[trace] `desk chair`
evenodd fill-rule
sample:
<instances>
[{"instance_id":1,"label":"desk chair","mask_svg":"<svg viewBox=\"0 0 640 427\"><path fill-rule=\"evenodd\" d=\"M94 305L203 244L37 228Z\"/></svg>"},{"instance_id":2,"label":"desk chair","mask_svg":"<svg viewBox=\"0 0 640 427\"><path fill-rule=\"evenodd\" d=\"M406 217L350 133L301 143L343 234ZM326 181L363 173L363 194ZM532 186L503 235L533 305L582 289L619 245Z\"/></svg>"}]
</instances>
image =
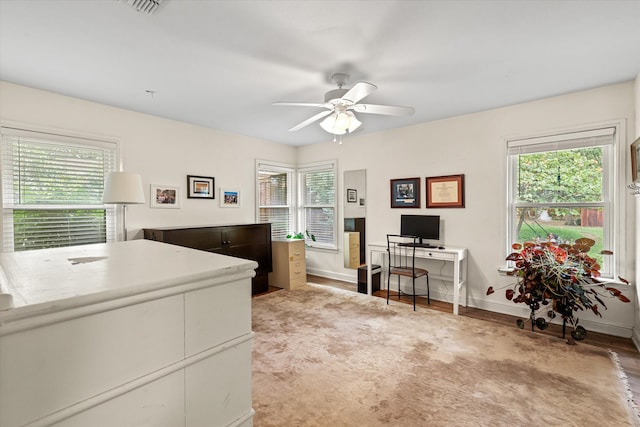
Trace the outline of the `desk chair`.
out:
<instances>
[{"instance_id":1,"label":"desk chair","mask_svg":"<svg viewBox=\"0 0 640 427\"><path fill-rule=\"evenodd\" d=\"M429 281L428 270L421 268L416 268L415 263L415 251L419 238L415 236L387 234L388 267L387 290L387 305L389 302L389 298L391 283L391 275L398 275L398 299L403 295L413 296L413 306L415 312L416 306L416 296L427 296L428 305L430 304L429 289ZM424 276L426 276L427 294L416 294L416 289L415 285L416 279ZM400 285L402 276L411 278L412 282L412 292L410 293L401 290Z\"/></svg>"}]
</instances>

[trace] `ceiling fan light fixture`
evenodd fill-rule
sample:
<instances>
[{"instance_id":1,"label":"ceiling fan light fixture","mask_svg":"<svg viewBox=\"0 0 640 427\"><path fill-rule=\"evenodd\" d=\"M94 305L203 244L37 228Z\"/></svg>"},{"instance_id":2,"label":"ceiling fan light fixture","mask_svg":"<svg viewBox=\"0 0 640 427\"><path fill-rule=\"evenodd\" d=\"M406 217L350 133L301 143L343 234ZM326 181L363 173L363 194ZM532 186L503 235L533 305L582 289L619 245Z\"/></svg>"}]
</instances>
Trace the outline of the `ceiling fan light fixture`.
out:
<instances>
[{"instance_id":1,"label":"ceiling fan light fixture","mask_svg":"<svg viewBox=\"0 0 640 427\"><path fill-rule=\"evenodd\" d=\"M341 112L337 112L325 118L320 124L323 129L329 133L336 135L342 135L348 132L350 133L354 131L362 124L351 111L343 111Z\"/></svg>"},{"instance_id":2,"label":"ceiling fan light fixture","mask_svg":"<svg viewBox=\"0 0 640 427\"><path fill-rule=\"evenodd\" d=\"M358 104L362 99L369 95L377 89L375 85L365 82L359 82L349 89L343 88L349 76L343 73L337 73L332 76L332 81L338 85L338 89L331 90L325 93L325 102L321 104L317 103L277 102L273 105L318 107L326 110L307 119L289 129L289 131L296 131L318 121L323 130L335 136L355 132L362 124L353 112L381 115L402 116L412 115L415 108L388 105L366 104Z\"/></svg>"},{"instance_id":3,"label":"ceiling fan light fixture","mask_svg":"<svg viewBox=\"0 0 640 427\"><path fill-rule=\"evenodd\" d=\"M344 130L346 131L351 125L351 116L345 112L339 112L341 113L337 113L335 119L334 128L340 130Z\"/></svg>"},{"instance_id":4,"label":"ceiling fan light fixture","mask_svg":"<svg viewBox=\"0 0 640 427\"><path fill-rule=\"evenodd\" d=\"M361 126L359 125L363 124L361 123L352 112L348 112L351 116L351 122L348 130L350 134L351 133Z\"/></svg>"},{"instance_id":5,"label":"ceiling fan light fixture","mask_svg":"<svg viewBox=\"0 0 640 427\"><path fill-rule=\"evenodd\" d=\"M319 125L327 132L336 135L341 135L346 133L346 129L341 129L336 126L337 116L337 112L326 117Z\"/></svg>"}]
</instances>

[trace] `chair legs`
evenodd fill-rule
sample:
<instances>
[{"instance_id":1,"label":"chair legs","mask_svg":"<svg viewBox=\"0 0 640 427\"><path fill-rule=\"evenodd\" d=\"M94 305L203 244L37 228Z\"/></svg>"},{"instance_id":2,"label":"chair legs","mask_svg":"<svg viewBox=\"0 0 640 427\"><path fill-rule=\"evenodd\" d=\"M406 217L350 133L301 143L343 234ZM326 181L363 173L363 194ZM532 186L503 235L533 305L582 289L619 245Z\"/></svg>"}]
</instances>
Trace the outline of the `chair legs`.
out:
<instances>
[{"instance_id":1,"label":"chair legs","mask_svg":"<svg viewBox=\"0 0 640 427\"><path fill-rule=\"evenodd\" d=\"M428 274L424 277L426 277L427 287L427 296L428 304L430 304L430 297L429 280L429 276Z\"/></svg>"},{"instance_id":2,"label":"chair legs","mask_svg":"<svg viewBox=\"0 0 640 427\"><path fill-rule=\"evenodd\" d=\"M387 278L387 304L389 304L390 288L390 273L388 273Z\"/></svg>"},{"instance_id":3,"label":"chair legs","mask_svg":"<svg viewBox=\"0 0 640 427\"><path fill-rule=\"evenodd\" d=\"M415 278L412 278L412 290L413 306L414 312L416 309L416 297ZM391 288L390 278L391 274L389 273L387 276L387 304L389 304L390 294L390 286ZM427 291L427 301L430 305L430 296L429 277L427 273L426 277ZM398 300L402 299L401 298L401 290L400 286L401 282L401 278L398 274Z\"/></svg>"}]
</instances>

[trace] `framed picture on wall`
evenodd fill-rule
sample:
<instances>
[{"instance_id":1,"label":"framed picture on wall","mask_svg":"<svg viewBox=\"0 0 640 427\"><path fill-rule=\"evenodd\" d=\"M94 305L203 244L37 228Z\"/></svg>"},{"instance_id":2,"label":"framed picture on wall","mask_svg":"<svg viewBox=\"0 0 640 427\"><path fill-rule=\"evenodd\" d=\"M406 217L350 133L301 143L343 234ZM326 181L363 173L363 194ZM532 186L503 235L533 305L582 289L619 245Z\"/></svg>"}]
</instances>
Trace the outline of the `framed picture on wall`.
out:
<instances>
[{"instance_id":1,"label":"framed picture on wall","mask_svg":"<svg viewBox=\"0 0 640 427\"><path fill-rule=\"evenodd\" d=\"M464 174L459 175L454 175L431 177L426 177L426 195L427 199L426 208L464 208Z\"/></svg>"},{"instance_id":2,"label":"framed picture on wall","mask_svg":"<svg viewBox=\"0 0 640 427\"><path fill-rule=\"evenodd\" d=\"M180 208L180 202L179 187L166 185L150 184L150 208Z\"/></svg>"},{"instance_id":3,"label":"framed picture on wall","mask_svg":"<svg viewBox=\"0 0 640 427\"><path fill-rule=\"evenodd\" d=\"M394 179L390 180L391 208L420 208L420 178L408 178L404 179Z\"/></svg>"},{"instance_id":4,"label":"framed picture on wall","mask_svg":"<svg viewBox=\"0 0 640 427\"><path fill-rule=\"evenodd\" d=\"M230 188L222 189L221 187L220 194L221 192L220 201L221 207L240 207L240 191L237 189L228 189Z\"/></svg>"},{"instance_id":5,"label":"framed picture on wall","mask_svg":"<svg viewBox=\"0 0 640 427\"><path fill-rule=\"evenodd\" d=\"M357 201L357 190L355 189L347 189L347 202L352 203L356 203Z\"/></svg>"},{"instance_id":6,"label":"framed picture on wall","mask_svg":"<svg viewBox=\"0 0 640 427\"><path fill-rule=\"evenodd\" d=\"M640 137L631 144L631 161L632 183L640 183Z\"/></svg>"},{"instance_id":7,"label":"framed picture on wall","mask_svg":"<svg viewBox=\"0 0 640 427\"><path fill-rule=\"evenodd\" d=\"M188 192L187 197L190 198L211 199L215 199L214 184L214 178L212 177L199 176L187 175L187 184Z\"/></svg>"}]
</instances>

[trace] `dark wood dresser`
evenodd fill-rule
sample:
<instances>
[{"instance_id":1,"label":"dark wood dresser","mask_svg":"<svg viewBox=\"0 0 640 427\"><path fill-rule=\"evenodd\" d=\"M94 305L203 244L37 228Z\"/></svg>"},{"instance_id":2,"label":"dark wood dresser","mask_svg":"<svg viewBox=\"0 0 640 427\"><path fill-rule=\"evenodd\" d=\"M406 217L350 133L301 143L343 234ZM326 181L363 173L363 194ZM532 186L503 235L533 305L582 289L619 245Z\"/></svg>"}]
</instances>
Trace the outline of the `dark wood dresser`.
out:
<instances>
[{"instance_id":1,"label":"dark wood dresser","mask_svg":"<svg viewBox=\"0 0 640 427\"><path fill-rule=\"evenodd\" d=\"M163 227L143 230L145 239L151 240L242 258L256 261L259 265L256 271L256 275L252 280L252 295L268 291L268 273L272 271L271 223L259 224L229 225L215 226Z\"/></svg>"}]
</instances>

